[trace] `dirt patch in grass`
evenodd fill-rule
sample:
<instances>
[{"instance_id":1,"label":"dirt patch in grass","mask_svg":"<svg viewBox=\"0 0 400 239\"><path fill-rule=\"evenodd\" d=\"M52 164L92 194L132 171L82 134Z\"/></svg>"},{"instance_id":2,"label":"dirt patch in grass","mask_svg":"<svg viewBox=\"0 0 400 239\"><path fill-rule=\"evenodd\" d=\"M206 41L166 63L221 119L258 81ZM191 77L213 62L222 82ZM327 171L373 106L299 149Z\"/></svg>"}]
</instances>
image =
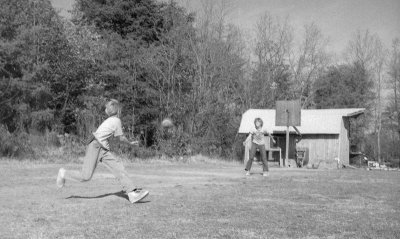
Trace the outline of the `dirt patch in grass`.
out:
<instances>
[{"instance_id":1,"label":"dirt patch in grass","mask_svg":"<svg viewBox=\"0 0 400 239\"><path fill-rule=\"evenodd\" d=\"M357 170L340 170L321 171L272 169L269 178L261 177L261 169L256 166L252 177L244 177L243 166L231 163L217 164L198 163L190 164L128 164L127 169L132 178L139 186L150 190L150 194L143 203L130 204L111 175L100 165L91 182L84 183L67 182L67 187L58 191L55 186L55 177L60 164L36 164L12 162L0 163L1 172L0 179L0 238L400 238L400 173ZM71 164L67 168L79 169L81 165Z\"/></svg>"}]
</instances>

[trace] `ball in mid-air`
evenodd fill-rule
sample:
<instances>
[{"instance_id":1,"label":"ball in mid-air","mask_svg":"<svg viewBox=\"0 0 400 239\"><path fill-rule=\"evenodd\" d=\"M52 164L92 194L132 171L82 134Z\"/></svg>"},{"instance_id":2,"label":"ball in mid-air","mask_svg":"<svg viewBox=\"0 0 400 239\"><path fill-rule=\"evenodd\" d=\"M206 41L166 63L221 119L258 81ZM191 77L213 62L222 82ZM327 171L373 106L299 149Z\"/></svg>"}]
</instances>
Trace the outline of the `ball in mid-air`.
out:
<instances>
[{"instance_id":1,"label":"ball in mid-air","mask_svg":"<svg viewBox=\"0 0 400 239\"><path fill-rule=\"evenodd\" d=\"M167 118L166 118L161 122L161 126L165 128L173 127L173 123L171 119Z\"/></svg>"}]
</instances>

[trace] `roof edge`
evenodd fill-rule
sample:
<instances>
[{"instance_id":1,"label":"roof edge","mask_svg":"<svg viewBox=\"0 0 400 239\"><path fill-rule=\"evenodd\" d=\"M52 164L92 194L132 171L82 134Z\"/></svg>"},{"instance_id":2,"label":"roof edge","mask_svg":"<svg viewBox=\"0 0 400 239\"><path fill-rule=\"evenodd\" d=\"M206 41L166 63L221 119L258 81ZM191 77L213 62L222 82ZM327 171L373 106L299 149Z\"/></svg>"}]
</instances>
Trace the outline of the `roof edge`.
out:
<instances>
[{"instance_id":1,"label":"roof edge","mask_svg":"<svg viewBox=\"0 0 400 239\"><path fill-rule=\"evenodd\" d=\"M358 117L360 115L365 113L365 109L360 109L362 110L359 110L355 112L348 114L345 116L343 117Z\"/></svg>"}]
</instances>

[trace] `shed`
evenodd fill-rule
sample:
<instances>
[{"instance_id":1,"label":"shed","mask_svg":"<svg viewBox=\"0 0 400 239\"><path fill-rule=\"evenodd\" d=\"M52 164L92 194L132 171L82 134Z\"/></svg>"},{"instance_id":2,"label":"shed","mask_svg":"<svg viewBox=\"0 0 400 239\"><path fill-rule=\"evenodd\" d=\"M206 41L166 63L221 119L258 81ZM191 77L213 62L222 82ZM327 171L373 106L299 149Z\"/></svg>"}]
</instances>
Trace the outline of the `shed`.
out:
<instances>
[{"instance_id":1,"label":"shed","mask_svg":"<svg viewBox=\"0 0 400 239\"><path fill-rule=\"evenodd\" d=\"M349 108L347 109L301 109L301 126L297 127L302 136L300 141L296 142L297 133L293 127L290 127L290 135L289 158L295 158L295 153L296 147L306 148L308 152L308 163L316 163L322 160L333 160L336 158L340 159L342 163L349 164L349 156L350 144L349 140L350 130L350 123L349 118L356 117L364 113L365 109L361 108ZM262 119L264 123L263 128L267 130L277 138L277 146L283 149L286 147L285 137L286 127L279 126L275 126L275 109L248 109L242 116L241 122L238 133L241 134L247 134L254 129L254 119L258 117ZM284 159L287 156L283 155Z\"/></svg>"}]
</instances>

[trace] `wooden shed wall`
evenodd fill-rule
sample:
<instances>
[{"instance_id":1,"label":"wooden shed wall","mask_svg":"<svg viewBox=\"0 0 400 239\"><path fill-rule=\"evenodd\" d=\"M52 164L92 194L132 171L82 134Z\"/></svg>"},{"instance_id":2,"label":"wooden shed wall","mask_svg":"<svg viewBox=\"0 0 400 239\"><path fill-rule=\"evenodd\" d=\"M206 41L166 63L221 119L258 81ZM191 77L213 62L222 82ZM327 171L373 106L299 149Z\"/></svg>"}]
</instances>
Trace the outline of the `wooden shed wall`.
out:
<instances>
[{"instance_id":1,"label":"wooden shed wall","mask_svg":"<svg viewBox=\"0 0 400 239\"><path fill-rule=\"evenodd\" d=\"M286 158L286 136L283 134L276 134L278 135L274 135L277 143L276 146L281 148L282 158ZM295 155L296 145L295 137L292 133L289 138L289 158L291 159L295 159Z\"/></svg>"},{"instance_id":2,"label":"wooden shed wall","mask_svg":"<svg viewBox=\"0 0 400 239\"><path fill-rule=\"evenodd\" d=\"M339 148L340 152L339 152L338 156L341 161L341 163L349 165L349 152L350 148L349 135L349 130L350 124L349 119L344 117L341 124L341 131L339 141L340 143Z\"/></svg>"},{"instance_id":3,"label":"wooden shed wall","mask_svg":"<svg viewBox=\"0 0 400 239\"><path fill-rule=\"evenodd\" d=\"M303 147L308 148L309 156L308 154L309 163L317 163L321 160L334 159L339 156L339 135L335 134L313 134L309 135L304 135L301 141L297 143L297 147Z\"/></svg>"}]
</instances>

